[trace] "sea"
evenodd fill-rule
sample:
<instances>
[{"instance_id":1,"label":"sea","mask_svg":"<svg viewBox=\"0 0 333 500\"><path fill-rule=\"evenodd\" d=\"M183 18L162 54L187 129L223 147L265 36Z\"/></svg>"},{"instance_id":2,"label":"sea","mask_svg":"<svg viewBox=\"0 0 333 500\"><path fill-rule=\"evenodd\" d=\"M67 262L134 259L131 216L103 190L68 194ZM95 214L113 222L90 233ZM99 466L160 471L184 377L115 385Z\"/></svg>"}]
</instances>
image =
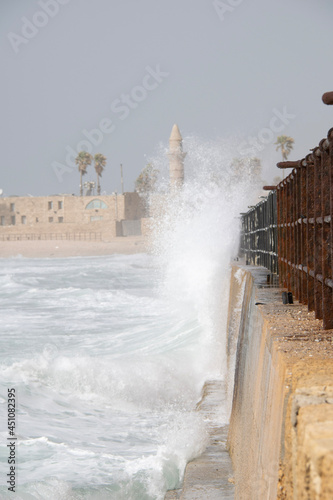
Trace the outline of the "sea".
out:
<instances>
[{"instance_id":1,"label":"sea","mask_svg":"<svg viewBox=\"0 0 333 500\"><path fill-rule=\"evenodd\" d=\"M220 180L216 173L206 185L202 182L204 171L198 169L198 174L188 181L182 192L164 201L165 209L155 229L155 241L149 254L33 259L20 256L0 260L1 349L0 356L0 498L52 500L107 499L122 500L163 500L166 490L180 487L187 462L203 452L207 444L207 422L196 409L205 380L224 380L226 376L226 325L228 304L230 261L237 254L239 230L239 211L248 185L231 179L228 171ZM223 401L214 417L221 426L228 421L227 403ZM192 161L198 165L198 154L204 164L207 156L200 147Z\"/></svg>"}]
</instances>

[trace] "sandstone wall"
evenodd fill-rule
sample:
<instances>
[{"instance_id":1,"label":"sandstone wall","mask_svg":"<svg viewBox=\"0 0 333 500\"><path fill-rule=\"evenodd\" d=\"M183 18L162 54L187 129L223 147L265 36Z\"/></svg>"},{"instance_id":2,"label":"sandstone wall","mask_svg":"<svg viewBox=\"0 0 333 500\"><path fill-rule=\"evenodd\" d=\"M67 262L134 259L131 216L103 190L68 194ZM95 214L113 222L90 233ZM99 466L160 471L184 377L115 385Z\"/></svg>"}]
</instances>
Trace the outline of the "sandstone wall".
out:
<instances>
[{"instance_id":1,"label":"sandstone wall","mask_svg":"<svg viewBox=\"0 0 333 500\"><path fill-rule=\"evenodd\" d=\"M139 220L143 214L142 202L137 193L126 193L122 195L84 196L59 195L40 197L12 197L0 199L0 239L4 241L16 239L101 239L106 240L122 235L122 226L120 220Z\"/></svg>"},{"instance_id":2,"label":"sandstone wall","mask_svg":"<svg viewBox=\"0 0 333 500\"><path fill-rule=\"evenodd\" d=\"M232 273L230 297L228 334L228 361L230 370L234 373L233 397L228 442L235 474L236 490L235 499L261 500L265 499L303 499L312 500L333 498L333 366L332 331L323 331L319 320L315 320L313 313L308 313L307 308L296 303L292 305L282 305L281 289L267 285L267 269L235 266ZM232 385L229 380L229 392Z\"/></svg>"}]
</instances>

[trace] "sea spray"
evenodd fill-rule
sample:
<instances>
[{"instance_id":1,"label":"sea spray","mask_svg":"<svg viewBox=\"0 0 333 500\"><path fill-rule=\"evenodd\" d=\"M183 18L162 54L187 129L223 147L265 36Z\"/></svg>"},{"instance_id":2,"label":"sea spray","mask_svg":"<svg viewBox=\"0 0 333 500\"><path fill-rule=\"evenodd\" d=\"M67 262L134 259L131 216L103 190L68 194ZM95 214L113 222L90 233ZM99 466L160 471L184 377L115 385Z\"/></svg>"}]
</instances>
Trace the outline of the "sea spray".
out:
<instances>
[{"instance_id":1,"label":"sea spray","mask_svg":"<svg viewBox=\"0 0 333 500\"><path fill-rule=\"evenodd\" d=\"M67 499L162 500L166 490L180 485L186 463L204 450L207 442L205 423L195 409L205 380L225 377L225 327L230 259L237 251L240 212L247 191L256 189L249 172L230 168L233 157L226 144L207 143L189 138L186 142L186 181L182 190L172 197L168 195L166 182L162 181L159 196L161 211L155 222L154 256L141 255L53 259L3 259L0 274L0 296L3 307L0 364L0 419L5 422L5 397L7 387L16 387L18 396L18 499ZM7 471L5 447L0 445L0 478L4 478ZM225 407L221 401L221 412L216 416L221 424L226 421ZM10 498L2 481L0 487L1 498ZM6 432L2 432L2 445L6 439Z\"/></svg>"},{"instance_id":2,"label":"sea spray","mask_svg":"<svg viewBox=\"0 0 333 500\"><path fill-rule=\"evenodd\" d=\"M199 322L203 326L198 353L199 359L195 366L201 373L203 379L225 377L226 364L225 360L226 346L225 330L228 304L230 261L237 255L239 242L240 222L239 214L244 208L244 199L255 200L258 195L260 184L260 164L258 160L249 158L241 160L234 157L235 145L232 141L205 141L189 136L184 142L184 150L187 151L184 186L176 192L170 193L168 183L167 164L161 151L157 157L150 159L151 163L156 165L161 173L159 193L151 198L150 212L154 218L153 233L154 250L158 258L162 276L162 292L175 307L184 308L192 307L196 312Z\"/></svg>"}]
</instances>

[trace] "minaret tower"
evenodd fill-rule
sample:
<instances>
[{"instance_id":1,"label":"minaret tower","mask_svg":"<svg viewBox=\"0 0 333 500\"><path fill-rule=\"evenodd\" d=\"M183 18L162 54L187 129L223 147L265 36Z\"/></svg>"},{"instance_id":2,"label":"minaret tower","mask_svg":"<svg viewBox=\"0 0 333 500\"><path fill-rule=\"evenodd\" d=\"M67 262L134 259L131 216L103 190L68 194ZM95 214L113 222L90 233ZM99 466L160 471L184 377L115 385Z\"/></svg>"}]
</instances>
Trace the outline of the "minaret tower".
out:
<instances>
[{"instance_id":1,"label":"minaret tower","mask_svg":"<svg viewBox=\"0 0 333 500\"><path fill-rule=\"evenodd\" d=\"M184 159L187 153L183 153L182 141L182 137L179 130L177 124L174 124L171 133L169 141L169 150L168 154L170 167L170 187L171 191L174 191L183 186L184 179Z\"/></svg>"}]
</instances>

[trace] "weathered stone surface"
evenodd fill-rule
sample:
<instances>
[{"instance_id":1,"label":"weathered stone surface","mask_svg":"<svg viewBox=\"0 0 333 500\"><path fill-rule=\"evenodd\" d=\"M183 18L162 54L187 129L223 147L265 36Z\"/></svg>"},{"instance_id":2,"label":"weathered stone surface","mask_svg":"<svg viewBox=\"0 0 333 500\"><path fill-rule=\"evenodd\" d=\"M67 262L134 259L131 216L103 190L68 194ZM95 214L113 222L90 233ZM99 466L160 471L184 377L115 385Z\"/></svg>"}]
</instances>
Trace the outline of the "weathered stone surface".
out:
<instances>
[{"instance_id":1,"label":"weathered stone surface","mask_svg":"<svg viewBox=\"0 0 333 500\"><path fill-rule=\"evenodd\" d=\"M233 404L228 441L235 471L236 490L235 498L243 500L282 499L288 500L302 498L309 500L332 498L333 477L331 440L330 433L333 428L333 420L330 415L333 398L333 350L332 345L333 331L322 331L322 323L314 318L314 314L308 312L306 306L296 303L283 306L281 299L281 289L267 286L267 269L244 266L245 279L238 331L232 334L238 336ZM237 297L233 297L231 288L230 304L236 303ZM239 279L239 266L232 271ZM229 340L230 346L235 340Z\"/></svg>"},{"instance_id":2,"label":"weathered stone surface","mask_svg":"<svg viewBox=\"0 0 333 500\"><path fill-rule=\"evenodd\" d=\"M298 499L311 499L315 500L325 498L333 498L333 481L328 478L332 476L333 454L333 406L326 404L320 405L311 405L300 408L297 420L297 425L295 429L295 451L293 468L296 470L296 481L294 485L294 493Z\"/></svg>"}]
</instances>

